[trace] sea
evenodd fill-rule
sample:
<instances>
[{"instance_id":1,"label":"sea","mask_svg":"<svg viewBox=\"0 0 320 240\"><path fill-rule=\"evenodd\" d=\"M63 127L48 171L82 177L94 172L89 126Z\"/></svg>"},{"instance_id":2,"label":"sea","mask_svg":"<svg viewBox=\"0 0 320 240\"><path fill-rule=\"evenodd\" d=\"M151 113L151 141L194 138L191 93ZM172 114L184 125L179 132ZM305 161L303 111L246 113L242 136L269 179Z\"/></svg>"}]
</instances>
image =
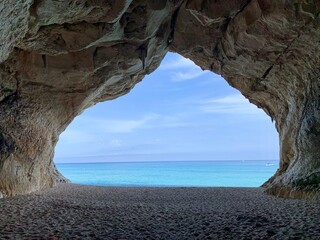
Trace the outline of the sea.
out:
<instances>
[{"instance_id":1,"label":"sea","mask_svg":"<svg viewBox=\"0 0 320 240\"><path fill-rule=\"evenodd\" d=\"M152 162L110 162L88 163L56 163L57 167L62 174L74 183L79 184L102 186L156 187L259 187L275 173L278 167L279 162L275 160L271 161L238 160L236 161L174 161Z\"/></svg>"}]
</instances>

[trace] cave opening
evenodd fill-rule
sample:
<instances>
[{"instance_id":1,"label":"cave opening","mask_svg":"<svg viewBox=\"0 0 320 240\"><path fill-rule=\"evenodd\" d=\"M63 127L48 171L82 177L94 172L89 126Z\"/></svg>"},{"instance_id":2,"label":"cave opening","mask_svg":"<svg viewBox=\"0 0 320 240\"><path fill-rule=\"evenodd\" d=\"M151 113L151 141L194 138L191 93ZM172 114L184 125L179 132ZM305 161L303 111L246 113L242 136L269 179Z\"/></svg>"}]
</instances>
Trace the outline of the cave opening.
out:
<instances>
[{"instance_id":1,"label":"cave opening","mask_svg":"<svg viewBox=\"0 0 320 240\"><path fill-rule=\"evenodd\" d=\"M54 186L67 181L58 171L53 161L54 149L60 135L74 118L95 103L114 99L126 94L147 75L155 71L167 52L175 52L189 58L202 68L222 75L229 84L238 90L255 105L260 107L274 120L279 136L279 168L276 173L264 186L269 194L286 197L319 198L320 169L319 98L319 46L319 3L315 1L298 1L297 5L289 1L231 1L227 4L217 1L178 1L164 1L160 4L153 1L118 1L114 2L97 1L69 4L65 1L30 1L26 3L8 4L2 11L3 29L0 62L1 89L0 94L0 194L7 196L28 193ZM207 129L204 134L194 133L188 148L191 152L200 141L199 152L204 153L202 148L209 142L212 150L220 145L226 146L228 155L232 153L231 148L236 141L244 145L244 141L227 125L216 125L218 130L224 131L218 143L204 140L202 136L217 136L216 132ZM209 101L191 102L186 105L188 110L193 104L203 110L212 111L211 103L234 102L234 98L218 99L217 87L207 85L200 95L205 97L205 90L212 90L207 95ZM124 119L134 126L162 117L154 109L160 110L152 100L160 94L154 91L148 91L153 98L143 98L143 105L149 104L153 106L151 115L139 115ZM198 82L189 80L189 91L183 88L184 95L194 100ZM187 117L192 125L184 128L189 130L195 125L202 125L202 111L195 115ZM236 129L246 129L246 136L250 130L238 119L234 119ZM181 140L164 139L172 147ZM192 74L182 74L176 77L192 79ZM161 97L172 105L169 95L161 94ZM264 149L271 144L263 137ZM120 144L119 138L112 138L114 145ZM229 131L233 131L233 138L226 140ZM189 138L175 134L184 140ZM173 151L182 151L176 146ZM136 145L142 144L135 138ZM93 141L90 145L100 145ZM221 121L226 124L230 119ZM169 112L165 112L168 121ZM139 87L132 91L138 92Z\"/></svg>"},{"instance_id":2,"label":"cave opening","mask_svg":"<svg viewBox=\"0 0 320 240\"><path fill-rule=\"evenodd\" d=\"M252 104L234 88L230 87L222 77L211 72L202 70L191 61L175 53L168 53L157 70L147 76L129 93L115 100L100 103L88 109L74 120L61 135L55 150L55 156L54 160L60 172L74 183L114 186L120 185L131 186L236 186L257 187L269 179L278 168L279 149L278 136L272 121L263 111ZM176 173L176 169L180 169L180 173Z\"/></svg>"}]
</instances>

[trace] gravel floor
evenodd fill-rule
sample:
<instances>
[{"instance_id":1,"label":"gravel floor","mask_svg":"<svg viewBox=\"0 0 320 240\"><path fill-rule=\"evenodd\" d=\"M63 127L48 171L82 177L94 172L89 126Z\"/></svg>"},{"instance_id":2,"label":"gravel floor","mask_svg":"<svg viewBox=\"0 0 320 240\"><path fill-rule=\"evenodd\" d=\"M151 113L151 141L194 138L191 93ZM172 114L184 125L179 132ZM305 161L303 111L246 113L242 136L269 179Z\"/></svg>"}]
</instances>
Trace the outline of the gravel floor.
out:
<instances>
[{"instance_id":1,"label":"gravel floor","mask_svg":"<svg viewBox=\"0 0 320 240\"><path fill-rule=\"evenodd\" d=\"M65 184L56 188L27 195L4 199L0 199L0 239L166 239L220 239L320 239L320 201L291 200L265 195L261 188L158 188L98 187L69 184Z\"/></svg>"}]
</instances>

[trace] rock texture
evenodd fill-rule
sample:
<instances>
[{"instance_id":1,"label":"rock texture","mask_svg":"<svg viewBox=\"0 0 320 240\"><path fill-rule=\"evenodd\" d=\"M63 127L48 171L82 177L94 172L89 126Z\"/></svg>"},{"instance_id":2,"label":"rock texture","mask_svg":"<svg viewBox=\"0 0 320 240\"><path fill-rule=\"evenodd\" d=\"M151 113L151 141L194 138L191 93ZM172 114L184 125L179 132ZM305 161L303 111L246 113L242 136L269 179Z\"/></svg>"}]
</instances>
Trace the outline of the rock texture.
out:
<instances>
[{"instance_id":1,"label":"rock texture","mask_svg":"<svg viewBox=\"0 0 320 240\"><path fill-rule=\"evenodd\" d=\"M320 58L320 2L313 0L234 0L226 1L194 0L116 0L70 0L66 1L36 0L3 0L0 5L0 193L8 196L30 192L67 181L57 170L52 160L58 136L79 113L98 102L113 99L129 92L143 77L156 69L167 52L173 51L191 59L201 67L220 74L254 104L263 109L276 123L281 145L280 166L276 174L265 185L269 193L285 196L320 198Z\"/></svg>"}]
</instances>

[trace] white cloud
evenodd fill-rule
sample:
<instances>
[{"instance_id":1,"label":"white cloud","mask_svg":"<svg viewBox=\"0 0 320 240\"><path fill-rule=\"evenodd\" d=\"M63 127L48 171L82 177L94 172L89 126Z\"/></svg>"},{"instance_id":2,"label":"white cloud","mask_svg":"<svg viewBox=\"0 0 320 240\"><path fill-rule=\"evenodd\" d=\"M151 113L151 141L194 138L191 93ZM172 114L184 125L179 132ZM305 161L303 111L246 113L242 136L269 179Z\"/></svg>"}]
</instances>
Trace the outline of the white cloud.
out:
<instances>
[{"instance_id":1,"label":"white cloud","mask_svg":"<svg viewBox=\"0 0 320 240\"><path fill-rule=\"evenodd\" d=\"M113 139L112 141L111 139L111 144L114 146L122 146L122 144L121 140L117 139Z\"/></svg>"},{"instance_id":2,"label":"white cloud","mask_svg":"<svg viewBox=\"0 0 320 240\"><path fill-rule=\"evenodd\" d=\"M159 70L166 71L170 74L170 79L174 82L179 82L188 80L196 78L201 76L207 73L209 71L204 71L192 61L179 55L177 55L169 61L165 62L160 65Z\"/></svg>"},{"instance_id":3,"label":"white cloud","mask_svg":"<svg viewBox=\"0 0 320 240\"><path fill-rule=\"evenodd\" d=\"M149 114L139 119L132 120L114 119L92 118L87 118L84 120L86 124L90 124L90 126L92 126L96 129L105 133L128 133L140 128L144 128L147 127L147 124L158 117L158 115L156 114Z\"/></svg>"},{"instance_id":4,"label":"white cloud","mask_svg":"<svg viewBox=\"0 0 320 240\"><path fill-rule=\"evenodd\" d=\"M234 114L244 114L248 115L255 114L260 114L263 112L262 111L252 104L249 104L249 101L246 99L240 94L234 94L232 95L231 95L219 98L210 99L200 102L200 109L202 112L209 113L213 113Z\"/></svg>"},{"instance_id":5,"label":"white cloud","mask_svg":"<svg viewBox=\"0 0 320 240\"><path fill-rule=\"evenodd\" d=\"M170 61L164 63L160 65L159 69L162 70L175 70L180 68L184 68L193 67L195 66L194 62L189 59L183 57L179 55L177 55L177 57Z\"/></svg>"},{"instance_id":6,"label":"white cloud","mask_svg":"<svg viewBox=\"0 0 320 240\"><path fill-rule=\"evenodd\" d=\"M95 140L95 137L92 135L83 131L71 129L67 129L67 130L63 132L60 136L60 138L64 140L65 143L77 144L78 143L87 143L91 142Z\"/></svg>"},{"instance_id":7,"label":"white cloud","mask_svg":"<svg viewBox=\"0 0 320 240\"><path fill-rule=\"evenodd\" d=\"M165 115L159 115L156 124L153 125L152 128L167 128L167 129L171 128L175 128L188 127L190 124L188 119L189 113L181 112L177 111L177 112Z\"/></svg>"},{"instance_id":8,"label":"white cloud","mask_svg":"<svg viewBox=\"0 0 320 240\"><path fill-rule=\"evenodd\" d=\"M192 69L186 71L182 71L178 72L172 74L171 80L174 82L179 82L188 80L196 78L201 76L207 73L207 71L204 71L197 67L192 67Z\"/></svg>"}]
</instances>

